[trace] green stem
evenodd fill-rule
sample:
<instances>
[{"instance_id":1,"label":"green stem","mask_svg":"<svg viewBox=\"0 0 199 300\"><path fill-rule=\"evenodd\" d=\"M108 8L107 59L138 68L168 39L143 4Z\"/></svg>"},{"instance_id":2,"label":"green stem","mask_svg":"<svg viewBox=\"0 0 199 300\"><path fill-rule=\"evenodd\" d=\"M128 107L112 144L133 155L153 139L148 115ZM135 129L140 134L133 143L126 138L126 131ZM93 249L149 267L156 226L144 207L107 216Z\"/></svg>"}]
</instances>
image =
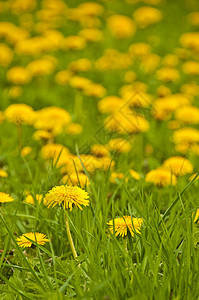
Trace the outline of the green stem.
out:
<instances>
[{"instance_id":1,"label":"green stem","mask_svg":"<svg viewBox=\"0 0 199 300\"><path fill-rule=\"evenodd\" d=\"M74 111L75 119L78 120L82 118L83 112L83 103L82 99L83 100L81 92L77 91L76 94L74 104Z\"/></svg>"},{"instance_id":2,"label":"green stem","mask_svg":"<svg viewBox=\"0 0 199 300\"><path fill-rule=\"evenodd\" d=\"M77 257L77 254L74 244L70 230L68 218L65 216L66 228L67 234L69 241L70 245L73 255L74 259L78 258Z\"/></svg>"},{"instance_id":3,"label":"green stem","mask_svg":"<svg viewBox=\"0 0 199 300\"><path fill-rule=\"evenodd\" d=\"M17 126L18 140L18 146L19 154L20 154L22 147L22 127L20 123L18 123Z\"/></svg>"}]
</instances>

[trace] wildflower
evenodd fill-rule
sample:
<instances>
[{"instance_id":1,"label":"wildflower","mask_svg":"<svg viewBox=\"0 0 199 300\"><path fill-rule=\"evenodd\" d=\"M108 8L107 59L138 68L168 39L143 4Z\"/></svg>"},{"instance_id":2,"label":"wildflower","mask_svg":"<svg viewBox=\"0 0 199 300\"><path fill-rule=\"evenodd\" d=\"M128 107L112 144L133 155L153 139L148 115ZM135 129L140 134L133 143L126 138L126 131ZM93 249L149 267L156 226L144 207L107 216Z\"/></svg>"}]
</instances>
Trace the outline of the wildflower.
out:
<instances>
[{"instance_id":1,"label":"wildflower","mask_svg":"<svg viewBox=\"0 0 199 300\"><path fill-rule=\"evenodd\" d=\"M32 108L31 106L21 103L19 104L12 104L9 106L8 106L4 112L5 118L10 122L12 122L18 124L23 124L32 125L34 121L35 117L35 113Z\"/></svg>"},{"instance_id":2,"label":"wildflower","mask_svg":"<svg viewBox=\"0 0 199 300\"><path fill-rule=\"evenodd\" d=\"M156 185L161 186L176 185L177 181L176 176L173 174L172 174L170 170L167 170L161 167L154 170L152 170L146 174L145 181L148 182L154 183Z\"/></svg>"},{"instance_id":3,"label":"wildflower","mask_svg":"<svg viewBox=\"0 0 199 300\"><path fill-rule=\"evenodd\" d=\"M182 46L186 48L190 48L194 50L198 50L199 48L199 32L188 32L183 34L182 34L180 38L180 42Z\"/></svg>"},{"instance_id":4,"label":"wildflower","mask_svg":"<svg viewBox=\"0 0 199 300\"><path fill-rule=\"evenodd\" d=\"M176 110L175 114L175 118L180 121L187 124L198 124L199 122L199 108L198 108L194 106L183 106L185 107L180 107Z\"/></svg>"},{"instance_id":5,"label":"wildflower","mask_svg":"<svg viewBox=\"0 0 199 300\"><path fill-rule=\"evenodd\" d=\"M122 138L117 138L110 140L108 144L110 148L110 150L117 151L115 152L122 153L126 153L130 151L131 147L130 143L126 140Z\"/></svg>"},{"instance_id":6,"label":"wildflower","mask_svg":"<svg viewBox=\"0 0 199 300\"><path fill-rule=\"evenodd\" d=\"M32 147L28 146L24 147L21 151L21 155L22 157L26 157L28 155L32 152Z\"/></svg>"},{"instance_id":7,"label":"wildflower","mask_svg":"<svg viewBox=\"0 0 199 300\"><path fill-rule=\"evenodd\" d=\"M31 74L34 76L39 76L51 74L54 70L55 68L55 64L56 62L52 60L44 58L40 59L34 60L27 65L28 70L30 70Z\"/></svg>"},{"instance_id":8,"label":"wildflower","mask_svg":"<svg viewBox=\"0 0 199 300\"><path fill-rule=\"evenodd\" d=\"M77 135L82 133L83 129L81 125L77 123L71 123L67 126L66 131L66 133L70 135Z\"/></svg>"},{"instance_id":9,"label":"wildflower","mask_svg":"<svg viewBox=\"0 0 199 300\"><path fill-rule=\"evenodd\" d=\"M22 87L20 86L12 86L9 90L9 95L10 97L15 99L16 98L20 97L22 95L23 91Z\"/></svg>"},{"instance_id":10,"label":"wildflower","mask_svg":"<svg viewBox=\"0 0 199 300\"><path fill-rule=\"evenodd\" d=\"M29 204L33 204L34 206L35 202L34 197L30 194L28 194L25 199L25 202ZM40 204L42 202L43 196L44 195L38 194L37 195L36 193L35 198ZM45 205L45 202L44 203Z\"/></svg>"},{"instance_id":11,"label":"wildflower","mask_svg":"<svg viewBox=\"0 0 199 300\"><path fill-rule=\"evenodd\" d=\"M190 75L198 75L199 73L199 63L195 61L187 61L183 64L182 68L184 73Z\"/></svg>"},{"instance_id":12,"label":"wildflower","mask_svg":"<svg viewBox=\"0 0 199 300\"><path fill-rule=\"evenodd\" d=\"M87 185L88 186L90 184L87 176L83 173L78 172L80 173L76 174L78 173L73 173L69 175L65 175L62 179L62 182L65 184L69 184L67 185L72 184L74 186L76 186L81 185L79 186L83 187Z\"/></svg>"},{"instance_id":13,"label":"wildflower","mask_svg":"<svg viewBox=\"0 0 199 300\"><path fill-rule=\"evenodd\" d=\"M42 109L36 113L36 119L34 124L34 128L49 131L51 131L53 135L56 135L62 132L65 126L69 124L71 120L71 116L70 115L65 109L59 107L55 107L54 106L50 107L47 107Z\"/></svg>"},{"instance_id":14,"label":"wildflower","mask_svg":"<svg viewBox=\"0 0 199 300\"><path fill-rule=\"evenodd\" d=\"M151 52L151 48L150 45L149 45L145 43L134 43L129 46L129 53L134 56L139 57L143 57L147 55Z\"/></svg>"},{"instance_id":15,"label":"wildflower","mask_svg":"<svg viewBox=\"0 0 199 300\"><path fill-rule=\"evenodd\" d=\"M109 17L107 21L108 26L111 32L115 37L120 39L123 38L127 38L132 36L135 32L135 28L136 28L133 20L126 16L122 15L114 15L110 17Z\"/></svg>"},{"instance_id":16,"label":"wildflower","mask_svg":"<svg viewBox=\"0 0 199 300\"><path fill-rule=\"evenodd\" d=\"M50 143L45 145L44 145L41 150L41 154L43 158L47 160L52 158L53 159L56 161L57 159L63 157L61 156L66 156L70 153L69 152L68 148L61 144Z\"/></svg>"},{"instance_id":17,"label":"wildflower","mask_svg":"<svg viewBox=\"0 0 199 300\"><path fill-rule=\"evenodd\" d=\"M129 172L132 178L136 180L140 180L141 177L139 173L138 173L132 169L130 169Z\"/></svg>"},{"instance_id":18,"label":"wildflower","mask_svg":"<svg viewBox=\"0 0 199 300\"><path fill-rule=\"evenodd\" d=\"M191 24L197 26L199 25L199 12L197 11L195 12L193 12L188 15L188 18Z\"/></svg>"},{"instance_id":19,"label":"wildflower","mask_svg":"<svg viewBox=\"0 0 199 300\"><path fill-rule=\"evenodd\" d=\"M159 22L162 18L162 13L157 9L152 7L144 6L139 8L134 12L133 16L136 22L139 26L140 28L144 28L148 27L148 26Z\"/></svg>"},{"instance_id":20,"label":"wildflower","mask_svg":"<svg viewBox=\"0 0 199 300\"><path fill-rule=\"evenodd\" d=\"M103 12L103 5L102 7L99 3L93 2L85 2L81 4L78 7L82 13L83 15L88 16L100 16Z\"/></svg>"},{"instance_id":21,"label":"wildflower","mask_svg":"<svg viewBox=\"0 0 199 300\"><path fill-rule=\"evenodd\" d=\"M35 140L44 140L48 141L53 139L53 135L52 132L50 132L46 130L38 130L34 132L33 137Z\"/></svg>"},{"instance_id":22,"label":"wildflower","mask_svg":"<svg viewBox=\"0 0 199 300\"><path fill-rule=\"evenodd\" d=\"M86 43L85 39L81 36L75 35L77 36L73 35L75 36L70 36L66 37L63 41L63 49L68 50L81 50L86 47Z\"/></svg>"},{"instance_id":23,"label":"wildflower","mask_svg":"<svg viewBox=\"0 0 199 300\"><path fill-rule=\"evenodd\" d=\"M1 43L0 46L0 66L8 66L11 62L13 58L13 51L5 44Z\"/></svg>"},{"instance_id":24,"label":"wildflower","mask_svg":"<svg viewBox=\"0 0 199 300\"><path fill-rule=\"evenodd\" d=\"M107 96L98 102L98 108L101 113L112 113L118 111L119 109L124 103L123 99L116 96Z\"/></svg>"},{"instance_id":25,"label":"wildflower","mask_svg":"<svg viewBox=\"0 0 199 300\"><path fill-rule=\"evenodd\" d=\"M177 55L173 54L169 54L167 55L163 58L162 63L164 66L171 67L176 67L178 64L178 59Z\"/></svg>"},{"instance_id":26,"label":"wildflower","mask_svg":"<svg viewBox=\"0 0 199 300\"><path fill-rule=\"evenodd\" d=\"M3 177L8 177L8 174L5 170L1 169L0 170L0 178Z\"/></svg>"},{"instance_id":27,"label":"wildflower","mask_svg":"<svg viewBox=\"0 0 199 300\"><path fill-rule=\"evenodd\" d=\"M80 90L83 90L92 82L88 79L83 77L77 76L73 76L70 80L70 82L69 82L71 86Z\"/></svg>"},{"instance_id":28,"label":"wildflower","mask_svg":"<svg viewBox=\"0 0 199 300\"><path fill-rule=\"evenodd\" d=\"M174 156L169 158L163 162L163 168L165 168L174 174L178 176L182 176L193 172L193 167L190 161L187 159L183 157L178 156Z\"/></svg>"},{"instance_id":29,"label":"wildflower","mask_svg":"<svg viewBox=\"0 0 199 300\"><path fill-rule=\"evenodd\" d=\"M99 144L95 144L91 146L91 152L94 156L101 157L107 156L109 155L109 151L106 146Z\"/></svg>"},{"instance_id":30,"label":"wildflower","mask_svg":"<svg viewBox=\"0 0 199 300\"><path fill-rule=\"evenodd\" d=\"M79 35L83 37L87 42L98 42L102 40L103 39L103 35L101 31L97 29L93 28L84 28L86 29L82 29L79 33Z\"/></svg>"},{"instance_id":31,"label":"wildflower","mask_svg":"<svg viewBox=\"0 0 199 300\"><path fill-rule=\"evenodd\" d=\"M62 85L66 85L69 81L72 76L72 75L71 71L65 70L61 71L59 71L55 76L55 80L57 84Z\"/></svg>"},{"instance_id":32,"label":"wildflower","mask_svg":"<svg viewBox=\"0 0 199 300\"><path fill-rule=\"evenodd\" d=\"M180 94L174 94L161 98L157 99L153 104L154 112L154 116L156 119L163 120L170 118L172 113L176 111L178 107L186 106L190 104L190 99L184 95Z\"/></svg>"},{"instance_id":33,"label":"wildflower","mask_svg":"<svg viewBox=\"0 0 199 300\"><path fill-rule=\"evenodd\" d=\"M125 74L124 79L127 83L131 83L135 81L136 77L136 73L132 71L127 71Z\"/></svg>"},{"instance_id":34,"label":"wildflower","mask_svg":"<svg viewBox=\"0 0 199 300\"><path fill-rule=\"evenodd\" d=\"M179 80L180 77L179 72L178 70L172 67L164 67L160 69L157 72L157 79L164 82L174 82L178 80Z\"/></svg>"},{"instance_id":35,"label":"wildflower","mask_svg":"<svg viewBox=\"0 0 199 300\"><path fill-rule=\"evenodd\" d=\"M116 179L122 180L124 177L124 173L122 173L112 172L110 176L110 182L112 183L116 183ZM126 180L125 181L129 180L127 179L129 178L125 178Z\"/></svg>"},{"instance_id":36,"label":"wildflower","mask_svg":"<svg viewBox=\"0 0 199 300\"><path fill-rule=\"evenodd\" d=\"M31 247L33 243L32 241L33 241L40 245L44 245L45 243L49 241L49 240L46 236L46 235L42 233L38 233L30 232L31 233L26 233L16 239L17 242L19 246L23 248L27 247Z\"/></svg>"},{"instance_id":37,"label":"wildflower","mask_svg":"<svg viewBox=\"0 0 199 300\"><path fill-rule=\"evenodd\" d=\"M187 144L189 145L194 144L199 142L199 130L198 130L194 128L189 127L186 127L179 129L174 132L173 135L173 140L175 144Z\"/></svg>"},{"instance_id":38,"label":"wildflower","mask_svg":"<svg viewBox=\"0 0 199 300\"><path fill-rule=\"evenodd\" d=\"M113 132L117 132L121 134L131 133L146 132L149 128L149 124L147 120L143 117L134 113L133 111L127 109L122 112L119 111L114 114L113 114L105 119L104 124L105 127L108 131Z\"/></svg>"},{"instance_id":39,"label":"wildflower","mask_svg":"<svg viewBox=\"0 0 199 300\"><path fill-rule=\"evenodd\" d=\"M159 97L163 97L167 96L171 94L171 90L166 86L164 85L160 85L158 88L157 92Z\"/></svg>"},{"instance_id":40,"label":"wildflower","mask_svg":"<svg viewBox=\"0 0 199 300\"><path fill-rule=\"evenodd\" d=\"M143 219L129 216L124 216L121 218L116 218L113 220L111 220L107 223L109 227L109 229L112 234L115 232L116 237L117 236L121 236L123 237L127 235L129 229L131 236L134 236L134 233L140 233L141 227L143 223Z\"/></svg>"},{"instance_id":41,"label":"wildflower","mask_svg":"<svg viewBox=\"0 0 199 300\"><path fill-rule=\"evenodd\" d=\"M8 81L14 84L24 84L28 83L31 79L32 77L30 71L28 69L21 66L16 66L10 69L9 69L6 75Z\"/></svg>"},{"instance_id":42,"label":"wildflower","mask_svg":"<svg viewBox=\"0 0 199 300\"><path fill-rule=\"evenodd\" d=\"M14 198L10 196L10 195L6 193L0 192L0 203L3 203L10 202L14 201Z\"/></svg>"},{"instance_id":43,"label":"wildflower","mask_svg":"<svg viewBox=\"0 0 199 300\"><path fill-rule=\"evenodd\" d=\"M68 69L72 71L73 72L85 72L90 70L91 68L91 64L90 60L89 60L86 58L82 58L76 61L71 62L68 67Z\"/></svg>"},{"instance_id":44,"label":"wildflower","mask_svg":"<svg viewBox=\"0 0 199 300\"><path fill-rule=\"evenodd\" d=\"M88 206L89 206L89 202L88 197L89 199L88 193L83 190L77 186L71 187L73 186L68 186L62 185L60 186L56 186L51 189L45 196L44 201L46 201L46 204L48 207L63 204L64 208L67 209L69 208L71 212L73 207L73 206L78 207L82 210L82 209L81 205Z\"/></svg>"},{"instance_id":45,"label":"wildflower","mask_svg":"<svg viewBox=\"0 0 199 300\"><path fill-rule=\"evenodd\" d=\"M85 95L93 97L99 98L103 97L106 93L106 89L101 85L99 84L91 83L87 85L84 90Z\"/></svg>"}]
</instances>

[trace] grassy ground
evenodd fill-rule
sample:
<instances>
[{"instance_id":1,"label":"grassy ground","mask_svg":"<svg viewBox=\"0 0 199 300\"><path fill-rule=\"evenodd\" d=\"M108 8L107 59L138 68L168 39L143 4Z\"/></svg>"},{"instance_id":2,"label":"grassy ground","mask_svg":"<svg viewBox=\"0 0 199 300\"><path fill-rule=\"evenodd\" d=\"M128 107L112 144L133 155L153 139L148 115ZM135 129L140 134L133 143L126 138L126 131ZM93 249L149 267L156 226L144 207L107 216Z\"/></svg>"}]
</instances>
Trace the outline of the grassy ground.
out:
<instances>
[{"instance_id":1,"label":"grassy ground","mask_svg":"<svg viewBox=\"0 0 199 300\"><path fill-rule=\"evenodd\" d=\"M146 132L130 135L122 135L122 139L130 141L131 150L126 153L110 152L110 159L115 162L114 171L123 174L123 179L110 180L113 170L101 168L91 172L83 168L90 184L85 187L89 195L90 205L82 209L64 210L62 206L48 207L37 201L33 205L25 201L27 191L35 198L37 194L45 195L51 188L62 184L62 176L60 170L52 160L47 161L41 157L41 149L47 142L42 140L37 141L33 138L34 126L22 125L22 133L19 133L18 125L5 118L0 125L0 167L8 172L8 178L0 177L0 191L14 197L15 201L1 204L0 211L0 254L0 300L25 299L44 299L48 300L77 299L127 299L131 300L158 299L198 299L199 254L198 250L199 236L198 225L192 221L198 205L198 180L189 177L198 172L198 155L190 150L183 154L177 151L172 139L173 129L168 128L171 120L175 121L174 114L162 120L155 119L153 115L153 102L146 108L141 107L140 113L149 123L150 127ZM0 109L3 113L12 103L24 103L31 106L35 111L52 106L62 107L70 113L73 122L80 124L84 130L78 135L69 135L64 130L53 138L53 142L67 147L72 155L89 154L92 144L105 144L121 134L106 131L103 124L107 115L99 113L98 104L102 97L97 98L83 94L68 84L62 86L56 83L55 74L62 70L66 70L71 62L81 58L88 58L92 63L92 68L86 72L78 72L78 76L86 77L106 88L106 96L119 94L120 88L127 84L124 77L128 70L136 73L136 81L144 83L147 87L147 92L152 96L154 102L159 96L157 90L162 84L170 89L171 94L179 93L184 84L195 82L198 86L198 75L185 74L182 70L183 63L187 60L198 61L198 52L190 50L190 57L178 61L176 68L181 75L178 81L162 82L156 77L156 71L164 66L163 59L168 54L175 54L175 48L183 48L179 41L180 37L183 33L197 31L198 27L191 24L187 16L192 12L199 10L198 1L159 1L158 5L153 5L148 1L131 4L124 1L113 1L94 1L104 7L104 12L99 18L101 22L100 29L104 36L102 41L95 43L88 43L84 49L77 51L64 50L60 47L55 51L41 53L37 56L20 55L15 52L15 45L11 43L0 34L1 42L7 45L13 50L14 56L10 64L0 67L0 88L1 92ZM136 56L131 64L125 68L110 69L100 72L95 66L95 61L103 55L105 50L112 48L124 53L128 53L128 46L141 42L151 45L151 52L157 54L161 60L151 73L145 72L140 61ZM159 22L143 29L137 25L136 33L132 36L121 40L114 37L106 25L107 18L113 14L120 14L131 17L136 8L149 5L162 11L163 19ZM186 157L193 164L193 171L183 176L179 176L176 185L159 186L145 181L145 176L149 171L160 167L164 160L175 155ZM48 75L34 77L28 84L21 85L13 83L6 78L7 71L16 65L27 66L30 61L48 55L57 58L56 68ZM144 219L140 234L135 232L133 237L128 230L126 237L116 236L108 230L107 221L124 216L138 217ZM2 9L1 22L10 22L19 26L21 15L33 16L33 27L29 29L31 37L40 34L35 30L36 14L42 6L42 2L38 0L37 6L31 11L16 13L9 8L11 1L1 1L10 4ZM30 248L21 248L15 239L28 231L45 233L50 241L43 246L36 243ZM68 20L56 29L65 36L76 35L82 28L81 23ZM70 227L78 257L73 258L66 232L65 217L69 220ZM12 96L11 90L15 85L22 86L22 95ZM135 169L140 175L140 181L129 176L129 169ZM26 146L31 146L32 152L26 156L21 155L21 149ZM77 111L75 107L79 93L83 101L83 107ZM77 7L82 1L67 1L67 7ZM198 125L180 123L180 128L190 126L198 130ZM191 105L198 108L198 94L192 100Z\"/></svg>"}]
</instances>

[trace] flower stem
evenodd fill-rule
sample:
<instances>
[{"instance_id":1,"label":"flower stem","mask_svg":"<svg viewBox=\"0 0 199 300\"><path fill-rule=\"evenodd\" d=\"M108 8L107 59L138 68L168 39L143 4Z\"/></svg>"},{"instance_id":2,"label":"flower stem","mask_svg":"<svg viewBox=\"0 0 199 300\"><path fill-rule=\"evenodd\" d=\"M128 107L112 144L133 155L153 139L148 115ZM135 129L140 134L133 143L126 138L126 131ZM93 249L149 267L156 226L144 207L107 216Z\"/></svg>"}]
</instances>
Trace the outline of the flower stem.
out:
<instances>
[{"instance_id":1,"label":"flower stem","mask_svg":"<svg viewBox=\"0 0 199 300\"><path fill-rule=\"evenodd\" d=\"M22 147L22 129L21 124L17 124L17 128L18 138L18 150L20 154Z\"/></svg>"},{"instance_id":2,"label":"flower stem","mask_svg":"<svg viewBox=\"0 0 199 300\"><path fill-rule=\"evenodd\" d=\"M74 244L70 230L69 223L67 216L65 216L66 228L67 234L69 241L70 245L73 255L74 259L78 258L77 257L77 254Z\"/></svg>"},{"instance_id":3,"label":"flower stem","mask_svg":"<svg viewBox=\"0 0 199 300\"><path fill-rule=\"evenodd\" d=\"M83 104L82 99L83 101L82 95L80 91L77 91L76 93L74 105L74 111L75 119L78 120L82 118L83 110Z\"/></svg>"}]
</instances>

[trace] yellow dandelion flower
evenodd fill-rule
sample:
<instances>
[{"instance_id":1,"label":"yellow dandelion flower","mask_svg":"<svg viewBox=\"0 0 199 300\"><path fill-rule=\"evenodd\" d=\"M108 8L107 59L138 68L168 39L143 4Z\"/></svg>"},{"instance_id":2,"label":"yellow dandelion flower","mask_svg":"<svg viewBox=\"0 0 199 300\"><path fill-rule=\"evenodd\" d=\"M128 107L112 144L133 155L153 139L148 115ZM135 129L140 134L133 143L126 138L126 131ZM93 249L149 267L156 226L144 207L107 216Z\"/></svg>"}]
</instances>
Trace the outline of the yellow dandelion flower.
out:
<instances>
[{"instance_id":1,"label":"yellow dandelion flower","mask_svg":"<svg viewBox=\"0 0 199 300\"><path fill-rule=\"evenodd\" d=\"M122 180L124 177L125 176L124 173L122 173L112 172L110 176L110 182L113 183L117 183L117 179L120 180ZM128 178L125 178L125 182L129 181L128 180Z\"/></svg>"},{"instance_id":2,"label":"yellow dandelion flower","mask_svg":"<svg viewBox=\"0 0 199 300\"><path fill-rule=\"evenodd\" d=\"M4 112L5 118L10 122L16 123L19 124L23 124L32 125L32 124L34 121L35 117L35 113L31 106L21 103L19 104L12 104L6 108L6 109Z\"/></svg>"},{"instance_id":3,"label":"yellow dandelion flower","mask_svg":"<svg viewBox=\"0 0 199 300\"><path fill-rule=\"evenodd\" d=\"M175 118L183 123L190 124L199 124L199 108L198 108L194 106L183 106L185 107L180 107L176 110L175 114Z\"/></svg>"},{"instance_id":4,"label":"yellow dandelion flower","mask_svg":"<svg viewBox=\"0 0 199 300\"><path fill-rule=\"evenodd\" d=\"M52 132L50 132L46 130L38 130L34 132L33 137L34 139L39 141L40 140L44 140L48 141L53 139L53 135Z\"/></svg>"},{"instance_id":5,"label":"yellow dandelion flower","mask_svg":"<svg viewBox=\"0 0 199 300\"><path fill-rule=\"evenodd\" d=\"M118 97L119 96L107 96L98 102L98 108L101 113L113 113L117 112L121 106L125 104L124 103L123 99Z\"/></svg>"},{"instance_id":6,"label":"yellow dandelion flower","mask_svg":"<svg viewBox=\"0 0 199 300\"><path fill-rule=\"evenodd\" d=\"M36 194L35 197L35 198L30 194L28 194L25 199L25 201L26 203L34 205L35 204L35 200L33 199L36 199L39 203L39 205L42 201L43 197L44 196L40 194Z\"/></svg>"},{"instance_id":7,"label":"yellow dandelion flower","mask_svg":"<svg viewBox=\"0 0 199 300\"><path fill-rule=\"evenodd\" d=\"M130 169L129 172L132 178L136 180L140 180L141 178L140 174L135 171L136 170Z\"/></svg>"},{"instance_id":8,"label":"yellow dandelion flower","mask_svg":"<svg viewBox=\"0 0 199 300\"><path fill-rule=\"evenodd\" d=\"M1 192L0 193L0 203L5 203L14 201L14 198L12 197L8 194Z\"/></svg>"},{"instance_id":9,"label":"yellow dandelion flower","mask_svg":"<svg viewBox=\"0 0 199 300\"><path fill-rule=\"evenodd\" d=\"M75 186L80 185L81 187L85 187L87 184L87 187L90 183L87 176L83 173L78 172L80 173L76 174L78 173L73 173L69 175L65 175L62 179L63 183L66 184Z\"/></svg>"},{"instance_id":10,"label":"yellow dandelion flower","mask_svg":"<svg viewBox=\"0 0 199 300\"><path fill-rule=\"evenodd\" d=\"M180 79L180 75L178 70L172 67L164 67L162 68L158 70L157 69L156 75L157 73L157 79L164 82L172 82L176 81Z\"/></svg>"},{"instance_id":11,"label":"yellow dandelion flower","mask_svg":"<svg viewBox=\"0 0 199 300\"><path fill-rule=\"evenodd\" d=\"M83 128L80 124L76 123L70 123L67 127L66 132L67 134L72 135L77 135L82 133Z\"/></svg>"},{"instance_id":12,"label":"yellow dandelion flower","mask_svg":"<svg viewBox=\"0 0 199 300\"><path fill-rule=\"evenodd\" d=\"M63 41L63 49L68 50L80 50L86 47L86 42L84 38L80 36L76 35L77 36L73 35L75 36L70 36L66 37Z\"/></svg>"},{"instance_id":13,"label":"yellow dandelion flower","mask_svg":"<svg viewBox=\"0 0 199 300\"><path fill-rule=\"evenodd\" d=\"M109 17L107 21L107 24L112 34L118 39L131 37L135 32L136 29L134 21L130 18L126 16L122 15L113 15Z\"/></svg>"},{"instance_id":14,"label":"yellow dandelion flower","mask_svg":"<svg viewBox=\"0 0 199 300\"><path fill-rule=\"evenodd\" d=\"M103 97L106 93L106 90L102 85L94 83L91 83L87 85L84 90L85 95L93 97L99 98Z\"/></svg>"},{"instance_id":15,"label":"yellow dandelion flower","mask_svg":"<svg viewBox=\"0 0 199 300\"><path fill-rule=\"evenodd\" d=\"M118 235L123 237L127 235L128 229L130 232L132 237L133 235L134 237L134 232L139 233L140 233L141 227L143 223L143 219L129 216L125 216L121 218L116 218L113 220L111 220L107 223L109 227L110 232L113 234L115 228L115 235L118 236Z\"/></svg>"},{"instance_id":16,"label":"yellow dandelion flower","mask_svg":"<svg viewBox=\"0 0 199 300\"><path fill-rule=\"evenodd\" d=\"M11 62L13 58L13 51L5 44L1 43L0 46L0 66L8 66Z\"/></svg>"},{"instance_id":17,"label":"yellow dandelion flower","mask_svg":"<svg viewBox=\"0 0 199 300\"><path fill-rule=\"evenodd\" d=\"M92 65L90 60L86 58L81 58L81 59L74 61L69 64L68 69L71 70L67 72L73 71L71 72L86 72L90 70Z\"/></svg>"},{"instance_id":18,"label":"yellow dandelion flower","mask_svg":"<svg viewBox=\"0 0 199 300\"><path fill-rule=\"evenodd\" d=\"M122 138L117 138L110 140L108 144L108 145L110 149L110 150L115 151L121 153L127 153L129 152L131 148L131 144L126 140Z\"/></svg>"},{"instance_id":19,"label":"yellow dandelion flower","mask_svg":"<svg viewBox=\"0 0 199 300\"><path fill-rule=\"evenodd\" d=\"M0 170L0 177L8 177L8 174L5 170L1 169Z\"/></svg>"},{"instance_id":20,"label":"yellow dandelion flower","mask_svg":"<svg viewBox=\"0 0 199 300\"><path fill-rule=\"evenodd\" d=\"M83 37L86 41L91 42L97 42L102 40L103 39L103 35L101 31L97 29L93 28L84 28L86 29L82 29L79 33L79 35Z\"/></svg>"},{"instance_id":21,"label":"yellow dandelion flower","mask_svg":"<svg viewBox=\"0 0 199 300\"><path fill-rule=\"evenodd\" d=\"M46 201L46 204L48 207L62 204L62 202L65 209L69 208L71 212L73 206L78 207L82 210L82 209L81 205L88 206L89 206L89 202L88 197L89 199L88 193L82 189L76 186L68 186L63 185L59 186L56 186L49 191L45 196L44 201Z\"/></svg>"},{"instance_id":22,"label":"yellow dandelion flower","mask_svg":"<svg viewBox=\"0 0 199 300\"><path fill-rule=\"evenodd\" d=\"M158 169L152 170L146 174L145 181L148 182L153 183L158 186L163 186L174 185L172 186L176 185L177 181L176 176L173 174L172 174L170 170L165 169L161 168L156 168Z\"/></svg>"},{"instance_id":23,"label":"yellow dandelion flower","mask_svg":"<svg viewBox=\"0 0 199 300\"><path fill-rule=\"evenodd\" d=\"M190 161L187 159L183 157L178 156L174 156L169 158L163 162L163 168L165 168L169 170L174 174L178 176L182 176L193 172L193 167Z\"/></svg>"},{"instance_id":24,"label":"yellow dandelion flower","mask_svg":"<svg viewBox=\"0 0 199 300\"><path fill-rule=\"evenodd\" d=\"M155 8L146 6L144 6L139 8L134 12L133 16L136 22L140 28L145 28L153 24L157 23L162 19L162 15L161 11Z\"/></svg>"},{"instance_id":25,"label":"yellow dandelion flower","mask_svg":"<svg viewBox=\"0 0 199 300\"><path fill-rule=\"evenodd\" d=\"M21 151L21 155L22 157L26 157L28 155L32 152L32 147L28 146L24 147Z\"/></svg>"},{"instance_id":26,"label":"yellow dandelion flower","mask_svg":"<svg viewBox=\"0 0 199 300\"><path fill-rule=\"evenodd\" d=\"M91 151L92 155L99 157L104 157L109 155L109 151L106 146L99 144L95 144L91 146Z\"/></svg>"},{"instance_id":27,"label":"yellow dandelion flower","mask_svg":"<svg viewBox=\"0 0 199 300\"><path fill-rule=\"evenodd\" d=\"M8 70L6 76L8 81L14 84L24 84L28 83L31 79L32 78L31 74L29 70L21 66L16 66Z\"/></svg>"},{"instance_id":28,"label":"yellow dandelion flower","mask_svg":"<svg viewBox=\"0 0 199 300\"><path fill-rule=\"evenodd\" d=\"M21 236L18 238L16 240L19 246L24 248L27 247L31 247L33 243L32 244L31 240L35 242L40 245L44 245L45 243L49 241L49 240L46 236L46 235L42 233L38 233L30 232L31 233L26 233Z\"/></svg>"}]
</instances>

